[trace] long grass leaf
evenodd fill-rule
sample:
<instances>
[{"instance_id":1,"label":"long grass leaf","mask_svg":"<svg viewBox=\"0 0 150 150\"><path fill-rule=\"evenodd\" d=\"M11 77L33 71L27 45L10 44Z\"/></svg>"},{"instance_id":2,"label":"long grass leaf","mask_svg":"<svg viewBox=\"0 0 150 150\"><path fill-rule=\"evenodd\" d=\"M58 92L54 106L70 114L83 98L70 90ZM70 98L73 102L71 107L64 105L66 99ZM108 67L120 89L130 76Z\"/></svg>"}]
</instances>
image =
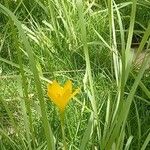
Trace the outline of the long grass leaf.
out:
<instances>
[{"instance_id":1,"label":"long grass leaf","mask_svg":"<svg viewBox=\"0 0 150 150\"><path fill-rule=\"evenodd\" d=\"M141 148L141 150L145 150L150 141L150 131L144 142Z\"/></svg>"},{"instance_id":2,"label":"long grass leaf","mask_svg":"<svg viewBox=\"0 0 150 150\"><path fill-rule=\"evenodd\" d=\"M133 137L134 136L130 136L127 141L125 146L124 150L129 150Z\"/></svg>"},{"instance_id":3,"label":"long grass leaf","mask_svg":"<svg viewBox=\"0 0 150 150\"><path fill-rule=\"evenodd\" d=\"M132 63L132 58L134 57L131 57L131 53L132 55L131 50L131 46L133 33L135 20L136 10L136 8L137 0L133 0L131 14L130 19L130 23L128 35L127 43L125 53L125 61L126 65L125 74L125 81L126 83L129 74L131 65Z\"/></svg>"},{"instance_id":4,"label":"long grass leaf","mask_svg":"<svg viewBox=\"0 0 150 150\"><path fill-rule=\"evenodd\" d=\"M79 15L79 20L81 32L81 38L83 45L84 52L86 63L86 69L88 80L89 78L90 87L92 95L92 105L95 115L97 115L97 111L95 98L93 82L91 68L89 55L87 41L86 28L84 16L83 11L83 7L82 0L77 0L77 7Z\"/></svg>"},{"instance_id":5,"label":"long grass leaf","mask_svg":"<svg viewBox=\"0 0 150 150\"><path fill-rule=\"evenodd\" d=\"M93 128L94 117L92 112L91 115L89 119L86 131L84 133L83 137L81 141L81 144L79 149L81 150L85 150L86 148L86 146L91 136L93 131L92 132Z\"/></svg>"}]
</instances>

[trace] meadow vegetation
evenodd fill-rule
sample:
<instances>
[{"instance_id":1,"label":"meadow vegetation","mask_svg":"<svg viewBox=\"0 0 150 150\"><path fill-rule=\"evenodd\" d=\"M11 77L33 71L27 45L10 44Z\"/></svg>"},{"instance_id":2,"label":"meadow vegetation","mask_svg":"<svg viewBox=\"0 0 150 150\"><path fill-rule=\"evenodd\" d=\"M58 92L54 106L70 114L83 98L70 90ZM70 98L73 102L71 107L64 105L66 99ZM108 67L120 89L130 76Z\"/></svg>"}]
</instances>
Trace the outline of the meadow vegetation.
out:
<instances>
[{"instance_id":1,"label":"meadow vegetation","mask_svg":"<svg viewBox=\"0 0 150 150\"><path fill-rule=\"evenodd\" d=\"M79 0L2 0L0 2L0 150L58 150L60 149L69 150L150 150L150 54L150 0L87 0L85 1ZM55 80L62 85L67 81L71 80L73 84L73 89L80 88L80 92L74 97L66 107L65 113L64 128L66 145L64 148L60 119L59 110L55 105L48 97L47 92L47 85L53 81Z\"/></svg>"}]
</instances>

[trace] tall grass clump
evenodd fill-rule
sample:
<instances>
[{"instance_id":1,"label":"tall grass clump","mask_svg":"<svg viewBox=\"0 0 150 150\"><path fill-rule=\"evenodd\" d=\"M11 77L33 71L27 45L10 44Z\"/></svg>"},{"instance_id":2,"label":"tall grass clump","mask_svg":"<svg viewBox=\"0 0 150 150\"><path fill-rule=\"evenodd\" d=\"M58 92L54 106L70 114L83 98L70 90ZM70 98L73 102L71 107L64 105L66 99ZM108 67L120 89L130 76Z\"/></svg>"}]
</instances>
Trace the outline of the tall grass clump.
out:
<instances>
[{"instance_id":1,"label":"tall grass clump","mask_svg":"<svg viewBox=\"0 0 150 150\"><path fill-rule=\"evenodd\" d=\"M53 150L57 149L84 150L126 150L130 149L145 150L150 148L150 134L149 117L150 113L149 109L150 101L149 81L150 77L149 73L150 55L149 51L150 47L150 23L143 19L139 10L142 8L145 15L149 16L148 12L150 3L146 0L142 2L137 0L121 1L117 0L99 1L89 1L75 0L69 1L47 0L43 1L39 0L29 2L27 1L9 1L3 0L0 4L1 25L0 41L1 39L0 50L1 55L0 82L1 87L0 98L0 149L4 150L37 149ZM71 79L76 87L80 87L80 92L75 98L73 95ZM73 97L74 98L67 107L68 101ZM48 100L48 96L52 99L52 103ZM56 80L65 86L59 85ZM48 85L48 95L47 94L47 83Z\"/></svg>"}]
</instances>

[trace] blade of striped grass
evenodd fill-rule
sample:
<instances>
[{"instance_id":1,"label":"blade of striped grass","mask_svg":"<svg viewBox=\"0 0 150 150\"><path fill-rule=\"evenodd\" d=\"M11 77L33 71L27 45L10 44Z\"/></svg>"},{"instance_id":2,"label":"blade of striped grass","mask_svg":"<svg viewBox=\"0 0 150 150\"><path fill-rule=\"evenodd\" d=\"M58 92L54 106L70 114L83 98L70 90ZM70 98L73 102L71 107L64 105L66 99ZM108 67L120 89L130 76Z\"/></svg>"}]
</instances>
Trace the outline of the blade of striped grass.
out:
<instances>
[{"instance_id":1,"label":"blade of striped grass","mask_svg":"<svg viewBox=\"0 0 150 150\"><path fill-rule=\"evenodd\" d=\"M94 29L95 34L96 33L99 38L110 51L114 52L111 47L100 34Z\"/></svg>"},{"instance_id":2,"label":"blade of striped grass","mask_svg":"<svg viewBox=\"0 0 150 150\"><path fill-rule=\"evenodd\" d=\"M105 120L103 132L103 141L105 140L108 130L109 132L108 128L109 130L110 120L110 110L111 104L110 99L110 95L109 93L109 97L108 97L106 111ZM103 143L104 142L102 142L102 143ZM102 149L103 149L103 148L102 147Z\"/></svg>"},{"instance_id":3,"label":"blade of striped grass","mask_svg":"<svg viewBox=\"0 0 150 150\"><path fill-rule=\"evenodd\" d=\"M113 10L113 4L112 0L108 0L108 11L109 21L110 37L110 44L112 48L114 53L112 53L113 57L113 65L114 69L113 67L115 73L115 77L117 86L118 86L119 78L119 60L117 48L116 36L115 29L114 17Z\"/></svg>"},{"instance_id":4,"label":"blade of striped grass","mask_svg":"<svg viewBox=\"0 0 150 150\"><path fill-rule=\"evenodd\" d=\"M82 0L77 0L76 5L77 3L77 7L79 19L79 23L81 34L81 39L83 44L83 48L85 57L86 65L86 70L85 75L87 75L87 79L86 84L89 80L90 89L91 91L91 95L89 90L88 92L87 90L88 95L90 95L89 98L91 102L92 108L94 112L95 119L94 122L95 120L94 126L95 124L94 128L95 126L97 131L96 137L97 136L99 143L101 140L100 141L101 137L101 131L100 126L98 121L98 117L97 108L95 97L94 88L93 82L91 69L90 62L88 47L87 40L86 30L86 26L84 17L83 8L83 4Z\"/></svg>"},{"instance_id":5,"label":"blade of striped grass","mask_svg":"<svg viewBox=\"0 0 150 150\"><path fill-rule=\"evenodd\" d=\"M54 146L54 141L53 136L50 125L49 124L46 111L46 108L43 95L40 79L38 73L38 71L36 67L36 61L35 63L33 52L31 47L21 26L21 24L14 14L9 10L7 8L0 4L0 7L3 13L9 16L10 16L10 17L14 22L18 29L20 37L22 38L22 41L25 47L29 57L29 59L31 70L34 76L35 83L37 91L38 98L40 102L40 105L42 114L42 118L45 134L47 141L48 148L49 150L53 150L55 149Z\"/></svg>"},{"instance_id":6,"label":"blade of striped grass","mask_svg":"<svg viewBox=\"0 0 150 150\"><path fill-rule=\"evenodd\" d=\"M93 110L95 115L97 116L97 111L95 98L93 82L91 70L90 60L89 55L87 42L86 31L85 19L84 18L83 7L82 0L77 0L77 8L79 15L79 20L81 33L81 37L83 45L84 52L85 56L86 64L86 69L87 75L90 85L90 87L92 95L92 99L91 101Z\"/></svg>"},{"instance_id":7,"label":"blade of striped grass","mask_svg":"<svg viewBox=\"0 0 150 150\"><path fill-rule=\"evenodd\" d=\"M141 148L141 150L146 150L146 148L150 141L150 131L146 138Z\"/></svg>"},{"instance_id":8,"label":"blade of striped grass","mask_svg":"<svg viewBox=\"0 0 150 150\"><path fill-rule=\"evenodd\" d=\"M125 143L124 140L126 135L125 130L118 139L117 143L116 141L117 145L117 149L119 150L123 150L125 148L123 148Z\"/></svg>"},{"instance_id":9,"label":"blade of striped grass","mask_svg":"<svg viewBox=\"0 0 150 150\"><path fill-rule=\"evenodd\" d=\"M131 46L133 33L135 20L136 10L137 0L133 0L131 13L130 18L130 23L129 28L128 32L129 30L128 36L126 48L125 53L125 62L126 66L125 71L125 82L127 81L130 70L130 68L132 64L131 50Z\"/></svg>"},{"instance_id":10,"label":"blade of striped grass","mask_svg":"<svg viewBox=\"0 0 150 150\"><path fill-rule=\"evenodd\" d=\"M114 0L114 6L117 14L118 22L120 30L121 47L121 55L120 74L118 75L120 75L119 79L120 77L119 89L118 89L120 93L120 98L117 100L119 100L118 103L118 107L120 103L120 100L122 100L124 95L125 77L125 38L123 25L120 13L118 7L115 2ZM116 107L116 111L117 113L117 109Z\"/></svg>"},{"instance_id":11,"label":"blade of striped grass","mask_svg":"<svg viewBox=\"0 0 150 150\"><path fill-rule=\"evenodd\" d=\"M30 129L30 125L27 113L27 109L25 108L27 108L25 103L26 99L26 98L23 93L24 93L22 85L24 85L22 83L21 76L19 76L17 82L18 80L18 91L21 99L20 100L21 109L23 117L24 125L25 129L26 133L25 131L27 137L27 141L28 145L27 143L28 146L26 146L30 149L28 150L32 150L31 145ZM25 100L22 100L23 99Z\"/></svg>"},{"instance_id":12,"label":"blade of striped grass","mask_svg":"<svg viewBox=\"0 0 150 150\"><path fill-rule=\"evenodd\" d=\"M120 108L120 104L123 97L124 91L124 83L125 75L124 77L125 61L125 49L124 32L121 18L120 13L117 6L114 1L112 2L111 0L109 1L108 2L109 21L110 31L110 36L112 36L111 40L110 38L110 43L113 50L113 63L115 75L116 81L118 87L117 100L115 109L113 113L112 123L114 121L116 116L117 116L117 112L118 112ZM118 19L118 22L120 30L121 40L121 48L122 56L120 60L118 52L117 47L116 35L114 15L113 12L114 12L113 7L113 3L114 5L114 9L116 10ZM123 64L118 64L121 63Z\"/></svg>"},{"instance_id":13,"label":"blade of striped grass","mask_svg":"<svg viewBox=\"0 0 150 150\"><path fill-rule=\"evenodd\" d=\"M56 13L54 9L54 5L52 1L50 0L48 0L48 7L50 15L50 22L52 22L52 25L54 29L57 41L60 49L61 49L62 46L61 45L60 40L61 42L59 35L59 33L57 29L57 25L56 14L54 13Z\"/></svg>"},{"instance_id":14,"label":"blade of striped grass","mask_svg":"<svg viewBox=\"0 0 150 150\"><path fill-rule=\"evenodd\" d=\"M91 113L88 123L86 131L84 133L83 137L81 141L81 144L79 149L81 150L85 150L86 148L86 146L92 134L93 130L94 114L92 113Z\"/></svg>"},{"instance_id":15,"label":"blade of striped grass","mask_svg":"<svg viewBox=\"0 0 150 150\"><path fill-rule=\"evenodd\" d=\"M136 60L138 56L141 52L143 49L145 45L145 40L146 42L149 38L150 34L150 22L148 26L148 27L145 32L139 47L136 54L135 60Z\"/></svg>"},{"instance_id":16,"label":"blade of striped grass","mask_svg":"<svg viewBox=\"0 0 150 150\"><path fill-rule=\"evenodd\" d=\"M72 21L70 17L71 16L69 10L67 10L67 3L63 0L61 0L62 5L62 9L64 13L65 18L64 18L66 21L67 27L67 31L70 31L68 32L70 39L74 38L72 39L76 40L76 37L73 29L73 25Z\"/></svg>"},{"instance_id":17,"label":"blade of striped grass","mask_svg":"<svg viewBox=\"0 0 150 150\"><path fill-rule=\"evenodd\" d=\"M120 101L123 97L124 93L125 79L125 38L123 25L120 13L118 7L115 2L114 0L114 5L117 15L118 21L120 32L121 46L121 57L120 72L120 81L119 79L120 83L119 82L120 86L119 84L120 88L119 86L120 90Z\"/></svg>"},{"instance_id":18,"label":"blade of striped grass","mask_svg":"<svg viewBox=\"0 0 150 150\"><path fill-rule=\"evenodd\" d=\"M133 101L134 103L136 114L137 121L138 129L138 149L140 149L141 137L141 124L139 115L137 105L135 101L136 100Z\"/></svg>"},{"instance_id":19,"label":"blade of striped grass","mask_svg":"<svg viewBox=\"0 0 150 150\"><path fill-rule=\"evenodd\" d=\"M121 107L120 104L121 106L121 102L124 98L124 94L125 82L125 38L123 24L119 10L118 6L116 5L115 1L113 1L115 10L116 10L118 21L119 26L120 30L121 46L121 58L120 62L121 60L120 65L120 72L119 76L120 74L119 80L120 78L119 83L118 92L119 92L118 94L119 98L118 96L117 106L114 112L113 119L114 120L111 120L115 122L114 118L118 117L115 115L119 113L116 112L119 112Z\"/></svg>"},{"instance_id":20,"label":"blade of striped grass","mask_svg":"<svg viewBox=\"0 0 150 150\"><path fill-rule=\"evenodd\" d=\"M128 139L126 144L124 150L129 150L133 137L134 136L130 136Z\"/></svg>"},{"instance_id":21,"label":"blade of striped grass","mask_svg":"<svg viewBox=\"0 0 150 150\"><path fill-rule=\"evenodd\" d=\"M97 134L99 142L101 141L100 139L101 137L100 132L100 128L99 124L98 119L97 107L95 97L94 87L92 75L90 61L88 48L87 39L86 26L84 16L83 8L83 4L82 0L77 0L76 4L77 6L78 13L79 19L79 23L81 34L81 39L83 44L83 48L85 57L86 65L86 70L85 75L87 75L87 78L89 82L91 92L91 95L90 92L90 91L85 91L90 95L89 98L91 102L92 107L94 114L95 122L95 126L97 130ZM87 81L86 82L87 84Z\"/></svg>"}]
</instances>

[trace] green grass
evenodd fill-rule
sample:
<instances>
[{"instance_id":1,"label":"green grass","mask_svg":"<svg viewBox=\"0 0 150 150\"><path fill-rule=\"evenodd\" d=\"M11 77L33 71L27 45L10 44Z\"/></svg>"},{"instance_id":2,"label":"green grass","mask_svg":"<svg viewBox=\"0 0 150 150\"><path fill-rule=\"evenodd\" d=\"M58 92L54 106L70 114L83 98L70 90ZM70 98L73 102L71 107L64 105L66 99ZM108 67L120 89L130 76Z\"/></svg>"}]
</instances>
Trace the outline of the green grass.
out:
<instances>
[{"instance_id":1,"label":"green grass","mask_svg":"<svg viewBox=\"0 0 150 150\"><path fill-rule=\"evenodd\" d=\"M149 51L150 41L150 26L149 22L143 19L144 15L149 17L150 6L148 1L142 1L134 0L126 2L120 1L84 1L80 0L74 1L57 0L35 1L11 1L3 0L0 5L0 14L1 20L0 25L1 29L0 36L0 85L1 89L0 94L0 149L5 150L26 150L28 149L47 150L63 149L63 142L59 114L58 110L55 106L49 99L47 95L47 83L56 79L61 84L65 83L68 78L72 80L75 88L80 87L82 91L68 104L65 114L65 132L67 147L68 150L127 150L131 149L142 150L146 150L150 148L150 90L149 82L150 78L148 65L150 57L150 53L148 53L139 69L135 68L134 61L144 51ZM131 47L134 48L135 37L138 37L138 47L134 55L131 51ZM141 7L143 11L140 12Z\"/></svg>"}]
</instances>

